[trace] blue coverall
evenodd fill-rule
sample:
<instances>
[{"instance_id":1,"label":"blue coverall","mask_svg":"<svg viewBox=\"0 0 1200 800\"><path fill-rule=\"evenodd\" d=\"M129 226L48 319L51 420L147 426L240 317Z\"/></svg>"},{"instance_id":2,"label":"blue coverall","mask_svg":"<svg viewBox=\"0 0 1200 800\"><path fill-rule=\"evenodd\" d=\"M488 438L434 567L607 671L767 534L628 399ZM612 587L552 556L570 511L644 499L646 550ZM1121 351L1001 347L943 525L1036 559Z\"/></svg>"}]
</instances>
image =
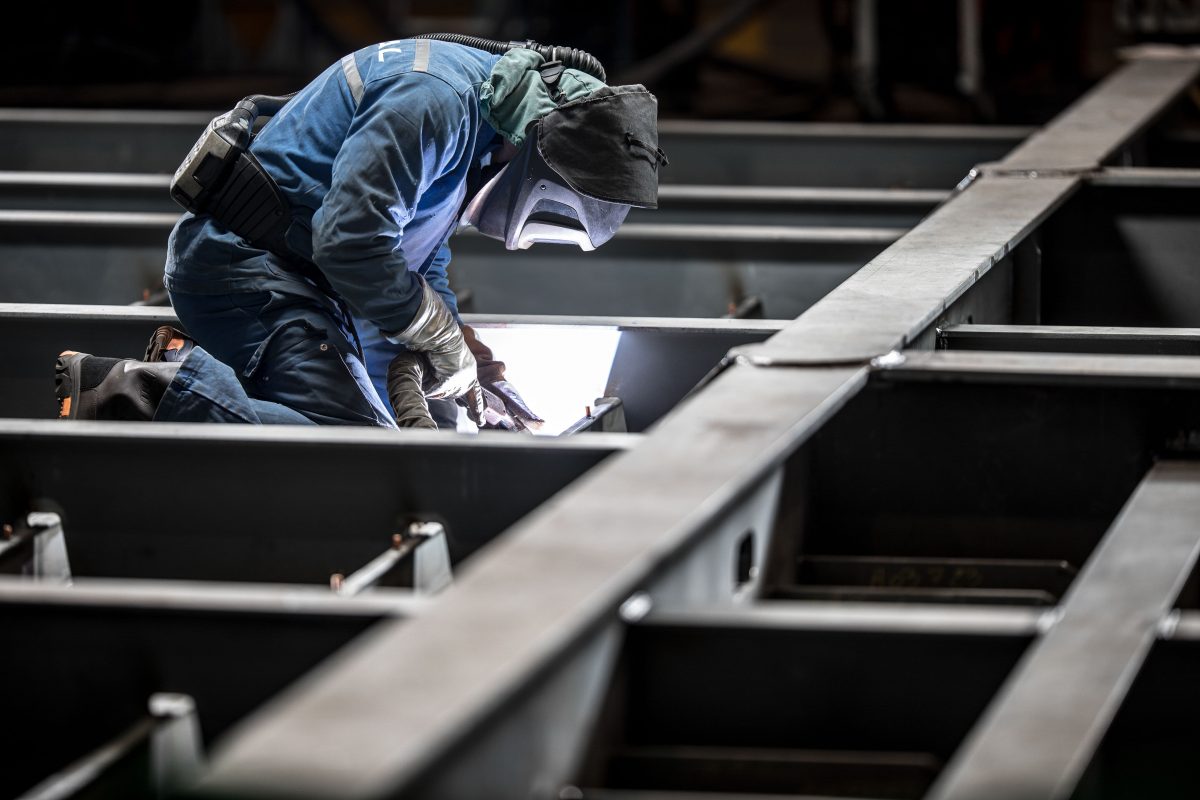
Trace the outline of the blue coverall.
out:
<instances>
[{"instance_id":1,"label":"blue coverall","mask_svg":"<svg viewBox=\"0 0 1200 800\"><path fill-rule=\"evenodd\" d=\"M480 113L479 91L499 56L437 40L400 40L364 48L326 69L268 122L250 149L278 184L295 217L286 243L317 266L324 280L312 281L284 257L253 247L206 216L183 215L170 235L164 282L182 325L198 342L157 407L156 420L395 425L385 394L387 364L404 348L387 340L407 327L420 303L418 272L438 292L457 318L457 305L445 271L451 255L446 241L454 230L467 188L468 172L504 143Z\"/></svg>"}]
</instances>

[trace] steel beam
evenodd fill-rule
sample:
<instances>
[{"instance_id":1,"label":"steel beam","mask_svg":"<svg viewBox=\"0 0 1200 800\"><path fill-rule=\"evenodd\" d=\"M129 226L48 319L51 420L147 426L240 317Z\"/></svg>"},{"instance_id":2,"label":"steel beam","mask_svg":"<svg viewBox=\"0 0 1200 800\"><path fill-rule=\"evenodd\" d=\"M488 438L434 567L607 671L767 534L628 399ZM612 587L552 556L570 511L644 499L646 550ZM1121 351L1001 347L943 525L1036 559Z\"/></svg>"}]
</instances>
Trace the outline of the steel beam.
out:
<instances>
[{"instance_id":1,"label":"steel beam","mask_svg":"<svg viewBox=\"0 0 1200 800\"><path fill-rule=\"evenodd\" d=\"M872 227L891 228L910 227L949 195L944 189L766 187L693 185L665 185L660 188L658 209L632 209L629 223L777 225ZM10 171L0 173L0 209L29 210L179 213L179 207L169 194L170 176L154 174Z\"/></svg>"},{"instance_id":2,"label":"steel beam","mask_svg":"<svg viewBox=\"0 0 1200 800\"><path fill-rule=\"evenodd\" d=\"M500 243L469 232L450 239L454 255L450 271L452 283L460 293L471 293L465 311L492 313L704 317L720 317L751 295L762 298L766 317L793 318L905 232L902 228L790 228L763 226L628 225L600 250L588 254L567 246L547 246L508 253ZM9 302L72 303L131 303L160 288L167 236L177 216L172 214L0 211L0 293Z\"/></svg>"},{"instance_id":3,"label":"steel beam","mask_svg":"<svg viewBox=\"0 0 1200 800\"><path fill-rule=\"evenodd\" d=\"M663 184L686 183L767 186L886 187L950 189L976 164L1002 157L1032 132L1028 128L906 125L661 121L659 142L672 161L662 172Z\"/></svg>"},{"instance_id":4,"label":"steel beam","mask_svg":"<svg viewBox=\"0 0 1200 800\"><path fill-rule=\"evenodd\" d=\"M179 213L181 208L169 195L170 176L151 173L139 174L100 172L29 171L0 171L0 208L18 210L97 211L118 212Z\"/></svg>"},{"instance_id":5,"label":"steel beam","mask_svg":"<svg viewBox=\"0 0 1200 800\"><path fill-rule=\"evenodd\" d=\"M685 185L666 184L659 188L659 208L652 210L632 209L630 219L635 222L780 225L825 227L911 227L951 195L948 189L830 188L821 187Z\"/></svg>"},{"instance_id":6,"label":"steel beam","mask_svg":"<svg viewBox=\"0 0 1200 800\"><path fill-rule=\"evenodd\" d=\"M999 159L1031 132L1025 128L938 126L678 122L665 120L660 123L660 143L672 161L663 174L664 182L832 186L907 186L919 188L950 188L975 164ZM7 109L0 111L0 170L109 171L172 174L216 112L98 111L45 109Z\"/></svg>"},{"instance_id":7,"label":"steel beam","mask_svg":"<svg viewBox=\"0 0 1200 800\"><path fill-rule=\"evenodd\" d=\"M1200 547L1200 463L1160 462L1149 472L1064 601L1060 619L1029 653L930 794L932 799L1069 798L1085 767L1154 641L1158 627L1195 564Z\"/></svg>"},{"instance_id":8,"label":"steel beam","mask_svg":"<svg viewBox=\"0 0 1200 800\"><path fill-rule=\"evenodd\" d=\"M0 169L147 172L172 173L216 113L182 111L86 110L54 109L2 109L0 115Z\"/></svg>"},{"instance_id":9,"label":"steel beam","mask_svg":"<svg viewBox=\"0 0 1200 800\"><path fill-rule=\"evenodd\" d=\"M564 334L590 330L616 332L617 339L610 366L596 364L604 395L621 398L629 431L642 432L677 404L735 345L764 340L779 329L780 323L762 320L636 319L625 317L522 317L467 314L464 321L478 329L486 342L489 329L510 332L529 344L519 352L499 354L512 366L537 377L548 369L536 356ZM180 324L170 308L20 304L0 304L0 383L7 388L0 396L0 417L50 418L57 414L53 390L53 365L59 353L68 350L125 358L140 358L155 327ZM585 393L577 399L579 412L596 398Z\"/></svg>"},{"instance_id":10,"label":"steel beam","mask_svg":"<svg viewBox=\"0 0 1200 800\"><path fill-rule=\"evenodd\" d=\"M964 352L910 352L887 363L880 374L884 379L897 381L909 379L948 382L1011 382L1015 380L1042 385L1083 386L1095 385L1194 389L1200 386L1200 358L1182 356L1051 353Z\"/></svg>"},{"instance_id":11,"label":"steel beam","mask_svg":"<svg viewBox=\"0 0 1200 800\"><path fill-rule=\"evenodd\" d=\"M606 457L630 449L637 436L598 433L560 440L501 434L471 437L447 433L315 427L64 422L55 420L0 420L0 520L13 521L32 511L55 511L62 517L73 575L328 584L331 572L347 573L372 559L413 521L443 521L453 559L460 562ZM211 498L180 512L181 498Z\"/></svg>"},{"instance_id":12,"label":"steel beam","mask_svg":"<svg viewBox=\"0 0 1200 800\"><path fill-rule=\"evenodd\" d=\"M1120 154L1121 150L1146 131L1200 76L1200 62L1181 50L1176 58L1146 58L1134 60L1102 82L1055 119L1052 124L1032 135L999 163L1003 170L1031 172L1045 171L1064 172L1091 170L1109 163Z\"/></svg>"},{"instance_id":13,"label":"steel beam","mask_svg":"<svg viewBox=\"0 0 1200 800\"><path fill-rule=\"evenodd\" d=\"M1049 178L1032 181L997 180L977 182L923 221L920 225L819 301L767 343L739 348L738 354L756 365L860 363L903 347L939 320L946 324L946 311L1077 189L1078 181L1072 178Z\"/></svg>"},{"instance_id":14,"label":"steel beam","mask_svg":"<svg viewBox=\"0 0 1200 800\"><path fill-rule=\"evenodd\" d=\"M768 344L742 349L741 355L758 363L833 363L871 358L905 346L938 321L965 292L1077 190L1080 177L1102 165L1115 151L1145 131L1197 78L1200 62L1185 54L1177 59L1135 60L1117 72L1023 144L987 174L995 180L976 181L956 200L947 204L816 305ZM849 317L857 320L849 336L843 321ZM941 324L967 321L942 318Z\"/></svg>"},{"instance_id":15,"label":"steel beam","mask_svg":"<svg viewBox=\"0 0 1200 800\"><path fill-rule=\"evenodd\" d=\"M1200 328L1153 328L1073 326L1001 325L949 325L938 330L938 347L951 350L1081 353L1145 355L1177 355L1200 356Z\"/></svg>"},{"instance_id":16,"label":"steel beam","mask_svg":"<svg viewBox=\"0 0 1200 800\"><path fill-rule=\"evenodd\" d=\"M1090 173L1086 178L1090 186L1107 187L1150 188L1200 188L1200 169L1180 169L1145 167L1116 168L1110 167Z\"/></svg>"}]
</instances>

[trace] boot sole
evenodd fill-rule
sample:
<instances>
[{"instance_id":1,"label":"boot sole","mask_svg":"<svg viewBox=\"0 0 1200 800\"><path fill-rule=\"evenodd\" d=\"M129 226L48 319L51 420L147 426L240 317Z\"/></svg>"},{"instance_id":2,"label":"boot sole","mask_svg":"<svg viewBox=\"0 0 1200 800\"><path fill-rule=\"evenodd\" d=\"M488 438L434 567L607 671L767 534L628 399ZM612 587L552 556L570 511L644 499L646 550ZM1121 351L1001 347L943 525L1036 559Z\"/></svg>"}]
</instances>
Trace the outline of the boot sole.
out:
<instances>
[{"instance_id":1,"label":"boot sole","mask_svg":"<svg viewBox=\"0 0 1200 800\"><path fill-rule=\"evenodd\" d=\"M59 411L58 418L63 419L74 419L78 409L79 389L81 381L80 370L84 355L70 350L61 353L56 361L55 384L55 394L59 402Z\"/></svg>"}]
</instances>

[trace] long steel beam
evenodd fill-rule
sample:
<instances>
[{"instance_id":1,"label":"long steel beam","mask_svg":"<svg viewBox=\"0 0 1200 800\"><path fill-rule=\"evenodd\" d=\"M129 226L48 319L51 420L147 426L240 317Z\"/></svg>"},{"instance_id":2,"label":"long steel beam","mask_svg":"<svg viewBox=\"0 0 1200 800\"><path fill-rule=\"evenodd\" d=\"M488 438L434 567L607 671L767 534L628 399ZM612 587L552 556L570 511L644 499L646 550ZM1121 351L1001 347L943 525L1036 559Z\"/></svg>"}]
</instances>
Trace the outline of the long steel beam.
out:
<instances>
[{"instance_id":1,"label":"long steel beam","mask_svg":"<svg viewBox=\"0 0 1200 800\"><path fill-rule=\"evenodd\" d=\"M660 188L658 209L632 209L630 223L780 225L874 227L894 228L910 227L948 195L947 189L760 187L667 184ZM33 210L178 213L180 209L169 193L170 176L154 174L10 171L0 173L0 209Z\"/></svg>"},{"instance_id":2,"label":"long steel beam","mask_svg":"<svg viewBox=\"0 0 1200 800\"><path fill-rule=\"evenodd\" d=\"M1200 63L1185 53L1177 53L1171 58L1144 57L1133 61L1104 82L1102 90L1090 92L1045 128L1035 133L1005 157L998 166L1004 170L1029 173L1048 169L1057 172L1092 170L1120 158L1123 149L1134 143L1155 121L1193 85L1200 74Z\"/></svg>"},{"instance_id":3,"label":"long steel beam","mask_svg":"<svg viewBox=\"0 0 1200 800\"><path fill-rule=\"evenodd\" d=\"M883 365L883 375L892 380L916 379L949 382L964 381L1007 381L1017 378L1029 382L1057 385L1154 386L1170 386L1184 388L1200 388L1200 357L1149 355L1070 354L1066 353L1033 354L1020 352L937 352L917 351L899 356Z\"/></svg>"},{"instance_id":4,"label":"long steel beam","mask_svg":"<svg viewBox=\"0 0 1200 800\"><path fill-rule=\"evenodd\" d=\"M512 372L552 380L541 356L564 336L583 336L582 345L607 337L615 340L606 348L579 350L589 360L608 358L609 364L595 363L598 385L591 391L622 399L629 431L644 431L689 393L734 346L767 339L782 323L762 320L646 319L595 317L540 317L465 315L465 321L478 329L486 342L492 330L494 338L522 345L518 351L507 352L497 343L497 350ZM140 358L153 331L159 326L180 324L170 308L20 304L0 304L0 384L6 388L0 396L0 417L50 418L57 413L53 390L53 364L64 349L123 358ZM577 398L579 410L596 398L585 393Z\"/></svg>"},{"instance_id":5,"label":"long steel beam","mask_svg":"<svg viewBox=\"0 0 1200 800\"><path fill-rule=\"evenodd\" d=\"M489 313L699 317L721 317L748 297L760 297L765 317L791 318L817 300L904 233L904 228L791 228L766 226L630 225L600 250L588 254L564 245L508 253L499 242L466 233L450 240L454 256L450 276L468 311ZM170 214L130 214L114 212L73 212L0 211L0 296L10 302L73 303L131 303L160 288L168 234L177 216Z\"/></svg>"},{"instance_id":6,"label":"long steel beam","mask_svg":"<svg viewBox=\"0 0 1200 800\"><path fill-rule=\"evenodd\" d=\"M950 350L1093 353L1115 353L1157 355L1200 355L1200 328L1150 328L1083 326L993 325L972 324L968 325L951 325L938 331L938 347Z\"/></svg>"},{"instance_id":7,"label":"long steel beam","mask_svg":"<svg viewBox=\"0 0 1200 800\"><path fill-rule=\"evenodd\" d=\"M949 311L956 300L984 277L1078 188L1078 179L1056 177L1034 180L982 180L939 209L924 222L818 302L768 342L739 349L738 354L759 365L859 363L904 347L932 326L960 321Z\"/></svg>"},{"instance_id":8,"label":"long steel beam","mask_svg":"<svg viewBox=\"0 0 1200 800\"><path fill-rule=\"evenodd\" d=\"M72 572L82 575L253 581L269 575L274 582L327 582L331 572L351 572L377 556L411 521L443 521L452 557L459 562L610 455L631 449L638 436L600 433L562 439L507 435L456 436L452 433L267 426L66 422L55 420L0 420L0 519L10 523L33 511L59 512L68 538ZM129 486L147 487L139 496L129 496Z\"/></svg>"},{"instance_id":9,"label":"long steel beam","mask_svg":"<svg viewBox=\"0 0 1200 800\"><path fill-rule=\"evenodd\" d=\"M833 186L905 186L917 188L950 188L976 163L997 160L1025 138L1030 129L945 126L844 125L678 122L664 121L660 125L660 143L672 161L663 176L667 183L704 183ZM0 170L60 170L172 174L215 113L7 109L0 112Z\"/></svg>"},{"instance_id":10,"label":"long steel beam","mask_svg":"<svg viewBox=\"0 0 1200 800\"><path fill-rule=\"evenodd\" d=\"M951 188L975 165L990 160L989 154L1004 155L1032 132L1027 128L1003 127L849 124L714 122L679 122L660 123L660 143L673 161L662 173L663 183L701 183L763 186L799 186Z\"/></svg>"},{"instance_id":11,"label":"long steel beam","mask_svg":"<svg viewBox=\"0 0 1200 800\"><path fill-rule=\"evenodd\" d=\"M493 796L525 797L534 789L553 791L569 774L582 742L579 720L591 718L618 640L618 608L631 618L655 603L654 587L706 545L736 530L731 542L739 543L748 526L738 510L764 487L763 479L864 385L868 362L917 339L946 316L960 297L996 265L1078 186L1074 176L1048 177L982 177L767 344L742 348L744 359L661 422L640 447L590 473L477 559L453 592L403 630L379 626L232 734L201 786L204 793L277 796L284 785L292 795L356 797L414 793L424 797L466 797L486 781ZM1141 131L1187 84L1174 72L1140 84L1136 113L1094 117L1099 139L1119 145ZM1081 102L1086 109L1125 101L1125 79L1120 73ZM399 741L383 733L399 729L422 733ZM1064 115L1067 139L1080 107ZM688 598L688 585L675 584L676 597ZM640 489L655 486L652 499Z\"/></svg>"}]
</instances>

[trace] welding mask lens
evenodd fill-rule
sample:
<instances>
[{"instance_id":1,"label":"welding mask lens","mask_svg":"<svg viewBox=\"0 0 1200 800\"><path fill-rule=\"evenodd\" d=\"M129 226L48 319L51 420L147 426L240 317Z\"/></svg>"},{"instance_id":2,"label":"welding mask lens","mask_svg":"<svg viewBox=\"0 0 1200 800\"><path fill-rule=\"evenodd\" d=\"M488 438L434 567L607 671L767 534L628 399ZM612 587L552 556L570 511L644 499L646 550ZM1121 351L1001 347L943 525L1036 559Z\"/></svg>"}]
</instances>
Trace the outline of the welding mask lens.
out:
<instances>
[{"instance_id":1,"label":"welding mask lens","mask_svg":"<svg viewBox=\"0 0 1200 800\"><path fill-rule=\"evenodd\" d=\"M564 178L545 162L538 150L536 130L531 130L514 158L477 193L464 212L462 221L474 227L483 235L502 241L508 250L525 249L538 242L575 244L584 250L592 250L610 240L629 212L629 205L598 200L573 190Z\"/></svg>"}]
</instances>

